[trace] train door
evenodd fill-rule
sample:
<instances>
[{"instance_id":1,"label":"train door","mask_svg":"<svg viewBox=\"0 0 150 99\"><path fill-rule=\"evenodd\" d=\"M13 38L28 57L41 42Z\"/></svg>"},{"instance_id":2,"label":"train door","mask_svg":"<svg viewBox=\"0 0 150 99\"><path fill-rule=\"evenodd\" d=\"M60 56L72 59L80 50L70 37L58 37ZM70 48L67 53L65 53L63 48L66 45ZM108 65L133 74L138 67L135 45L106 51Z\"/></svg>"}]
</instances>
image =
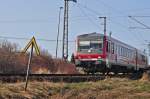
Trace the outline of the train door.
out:
<instances>
[{"instance_id":1,"label":"train door","mask_svg":"<svg viewBox=\"0 0 150 99\"><path fill-rule=\"evenodd\" d=\"M138 68L138 52L136 48L135 51L136 49L135 60L135 69L137 72Z\"/></svg>"}]
</instances>

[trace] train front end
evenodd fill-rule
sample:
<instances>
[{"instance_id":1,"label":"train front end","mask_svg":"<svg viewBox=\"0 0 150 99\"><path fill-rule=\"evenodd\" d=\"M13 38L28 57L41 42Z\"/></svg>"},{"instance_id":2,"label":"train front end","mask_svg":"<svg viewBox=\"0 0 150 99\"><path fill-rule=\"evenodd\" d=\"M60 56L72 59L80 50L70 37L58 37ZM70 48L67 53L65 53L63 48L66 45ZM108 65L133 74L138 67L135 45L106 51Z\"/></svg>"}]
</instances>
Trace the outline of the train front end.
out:
<instances>
[{"instance_id":1,"label":"train front end","mask_svg":"<svg viewBox=\"0 0 150 99\"><path fill-rule=\"evenodd\" d=\"M76 66L79 67L83 68L84 71L89 73L102 72L105 70L105 55L103 53L104 40L104 36L102 34L94 33L90 33L92 34L87 34L79 35L77 38L76 45L75 62Z\"/></svg>"}]
</instances>

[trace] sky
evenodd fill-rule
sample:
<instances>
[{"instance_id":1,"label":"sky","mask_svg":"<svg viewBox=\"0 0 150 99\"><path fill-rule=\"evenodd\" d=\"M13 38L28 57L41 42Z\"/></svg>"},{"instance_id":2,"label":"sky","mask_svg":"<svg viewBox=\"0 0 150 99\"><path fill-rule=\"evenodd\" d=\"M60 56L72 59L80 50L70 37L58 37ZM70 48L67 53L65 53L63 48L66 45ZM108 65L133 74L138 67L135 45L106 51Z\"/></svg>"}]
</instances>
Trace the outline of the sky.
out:
<instances>
[{"instance_id":1,"label":"sky","mask_svg":"<svg viewBox=\"0 0 150 99\"><path fill-rule=\"evenodd\" d=\"M75 42L76 36L81 34L94 32L103 33L103 20L97 17L103 16L107 16L107 35L111 32L113 37L137 48L141 50L147 49L147 45L150 40L150 29L140 29L144 27L128 17L128 16L132 16L141 22L150 27L150 6L149 8L150 0L77 0L77 3L70 2L69 5L69 56L74 52L75 48ZM0 0L0 40L7 39L2 37L7 37L8 41L19 44L20 48L23 49L29 41L29 40L33 35L37 39L37 42L41 49L45 49L55 57L56 41L57 31L58 25L58 21L59 7L64 6L64 0ZM63 11L62 9L61 20L60 31L60 35L59 39L62 40L63 22ZM59 42L59 47L58 54L61 58L62 48L62 42ZM134 29L130 27L139 27ZM44 40L38 40L39 39L46 39ZM138 16L144 16L142 17L136 17ZM18 39L22 37L24 39Z\"/></svg>"}]
</instances>

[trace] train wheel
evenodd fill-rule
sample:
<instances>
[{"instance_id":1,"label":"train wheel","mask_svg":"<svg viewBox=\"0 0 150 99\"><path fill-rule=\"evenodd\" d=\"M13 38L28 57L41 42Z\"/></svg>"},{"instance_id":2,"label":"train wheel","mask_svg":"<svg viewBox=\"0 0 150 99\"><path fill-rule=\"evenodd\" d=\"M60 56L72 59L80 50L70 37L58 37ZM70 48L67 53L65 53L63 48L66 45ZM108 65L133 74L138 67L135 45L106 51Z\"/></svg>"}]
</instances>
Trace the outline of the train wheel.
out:
<instances>
[{"instance_id":1,"label":"train wheel","mask_svg":"<svg viewBox=\"0 0 150 99\"><path fill-rule=\"evenodd\" d=\"M95 70L97 69L95 65L94 68L92 72L92 74L94 74L98 71Z\"/></svg>"},{"instance_id":2,"label":"train wheel","mask_svg":"<svg viewBox=\"0 0 150 99\"><path fill-rule=\"evenodd\" d=\"M89 69L85 68L83 70L85 74L90 74L91 73Z\"/></svg>"},{"instance_id":3,"label":"train wheel","mask_svg":"<svg viewBox=\"0 0 150 99\"><path fill-rule=\"evenodd\" d=\"M114 71L114 74L117 75L118 73L118 71Z\"/></svg>"},{"instance_id":4,"label":"train wheel","mask_svg":"<svg viewBox=\"0 0 150 99\"><path fill-rule=\"evenodd\" d=\"M75 61L74 54L72 54L71 59L71 63L75 64Z\"/></svg>"},{"instance_id":5,"label":"train wheel","mask_svg":"<svg viewBox=\"0 0 150 99\"><path fill-rule=\"evenodd\" d=\"M103 71L102 74L105 75L106 71Z\"/></svg>"}]
</instances>

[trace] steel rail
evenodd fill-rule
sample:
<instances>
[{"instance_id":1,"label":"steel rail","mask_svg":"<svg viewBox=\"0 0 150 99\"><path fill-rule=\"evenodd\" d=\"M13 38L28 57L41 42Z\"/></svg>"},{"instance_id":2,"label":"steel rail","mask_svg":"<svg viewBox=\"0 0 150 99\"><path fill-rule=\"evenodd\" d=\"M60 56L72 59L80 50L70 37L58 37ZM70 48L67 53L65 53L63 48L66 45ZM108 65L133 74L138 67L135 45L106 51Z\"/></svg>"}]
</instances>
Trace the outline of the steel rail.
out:
<instances>
[{"instance_id":1,"label":"steel rail","mask_svg":"<svg viewBox=\"0 0 150 99\"><path fill-rule=\"evenodd\" d=\"M97 74L96 75L88 74L29 74L29 81L42 81L57 82L61 82L61 81L70 83L71 82L81 82L92 81L96 81L105 79L105 76ZM25 81L25 76L27 75L23 74L0 74L0 81L6 83L6 82L8 83L23 82Z\"/></svg>"}]
</instances>

